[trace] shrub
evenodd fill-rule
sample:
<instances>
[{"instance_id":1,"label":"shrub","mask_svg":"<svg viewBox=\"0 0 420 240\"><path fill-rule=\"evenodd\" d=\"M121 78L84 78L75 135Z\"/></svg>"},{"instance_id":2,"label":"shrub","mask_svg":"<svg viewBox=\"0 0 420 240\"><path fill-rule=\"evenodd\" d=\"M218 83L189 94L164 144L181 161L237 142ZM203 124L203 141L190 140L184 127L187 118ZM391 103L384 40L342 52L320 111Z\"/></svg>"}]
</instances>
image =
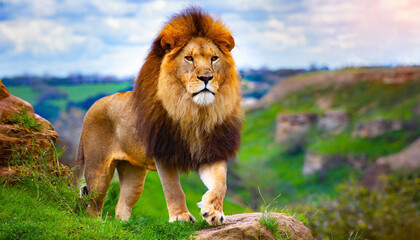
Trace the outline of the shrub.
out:
<instances>
[{"instance_id":1,"label":"shrub","mask_svg":"<svg viewBox=\"0 0 420 240\"><path fill-rule=\"evenodd\" d=\"M314 236L323 239L386 239L417 239L420 234L420 177L400 178L402 177L383 176L381 179L381 184L379 189L368 189L353 182L339 186L337 190L341 193L336 200L322 202L321 200L317 205L306 207L306 211L309 216L310 227Z\"/></svg>"}]
</instances>

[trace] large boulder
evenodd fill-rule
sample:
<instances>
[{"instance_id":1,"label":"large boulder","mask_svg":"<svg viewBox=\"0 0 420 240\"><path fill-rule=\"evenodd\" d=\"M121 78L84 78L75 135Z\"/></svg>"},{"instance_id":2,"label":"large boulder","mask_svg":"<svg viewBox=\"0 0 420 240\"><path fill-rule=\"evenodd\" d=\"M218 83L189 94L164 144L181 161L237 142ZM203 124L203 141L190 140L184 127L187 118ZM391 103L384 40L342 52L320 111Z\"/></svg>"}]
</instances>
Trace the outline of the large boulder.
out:
<instances>
[{"instance_id":1,"label":"large boulder","mask_svg":"<svg viewBox=\"0 0 420 240\"><path fill-rule=\"evenodd\" d=\"M232 240L237 239L245 239L254 240L261 239L274 240L277 238L267 229L261 225L259 221L263 215L260 213L247 213L243 214L239 214L228 216L226 216L226 221L223 225L216 227L201 230L191 236L191 239L213 240L226 239ZM295 240L308 240L313 239L311 232L305 225L296 219L283 213L268 213L270 218L275 218L277 222L277 225L280 235L286 239Z\"/></svg>"},{"instance_id":2,"label":"large boulder","mask_svg":"<svg viewBox=\"0 0 420 240\"><path fill-rule=\"evenodd\" d=\"M58 136L49 122L35 113L33 107L27 102L10 94L10 93L0 80L0 178L2 179L11 177L16 171L15 163L11 162L11 158L14 153L24 150L35 156L41 152L49 149L56 140ZM40 124L40 128L37 130L29 129L18 125L10 121L10 118L16 114L23 111L28 113L27 114L30 118L34 118Z\"/></svg>"}]
</instances>

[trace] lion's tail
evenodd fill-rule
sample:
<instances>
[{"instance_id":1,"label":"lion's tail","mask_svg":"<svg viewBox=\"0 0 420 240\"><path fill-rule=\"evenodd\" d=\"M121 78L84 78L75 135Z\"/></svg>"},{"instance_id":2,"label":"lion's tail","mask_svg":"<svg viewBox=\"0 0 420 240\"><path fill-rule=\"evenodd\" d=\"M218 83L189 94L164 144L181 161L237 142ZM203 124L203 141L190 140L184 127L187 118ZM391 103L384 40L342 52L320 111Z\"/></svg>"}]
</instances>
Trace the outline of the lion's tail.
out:
<instances>
[{"instance_id":1,"label":"lion's tail","mask_svg":"<svg viewBox=\"0 0 420 240\"><path fill-rule=\"evenodd\" d=\"M85 165L85 161L84 154L83 150L82 137L80 137L79 145L78 146L78 150L76 156L75 163L75 167L73 168L73 172L72 185L74 186L78 186L78 183L81 178L84 171Z\"/></svg>"}]
</instances>

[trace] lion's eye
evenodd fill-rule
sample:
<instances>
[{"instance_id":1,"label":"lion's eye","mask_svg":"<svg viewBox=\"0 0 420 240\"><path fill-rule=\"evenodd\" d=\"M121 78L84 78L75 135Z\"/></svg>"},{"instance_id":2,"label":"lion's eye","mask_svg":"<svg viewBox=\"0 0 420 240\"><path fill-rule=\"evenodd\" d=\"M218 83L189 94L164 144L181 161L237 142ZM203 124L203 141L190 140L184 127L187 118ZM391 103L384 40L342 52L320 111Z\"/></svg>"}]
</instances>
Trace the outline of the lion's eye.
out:
<instances>
[{"instance_id":1,"label":"lion's eye","mask_svg":"<svg viewBox=\"0 0 420 240\"><path fill-rule=\"evenodd\" d=\"M192 56L185 56L185 59L189 61L193 61L194 60Z\"/></svg>"},{"instance_id":2,"label":"lion's eye","mask_svg":"<svg viewBox=\"0 0 420 240\"><path fill-rule=\"evenodd\" d=\"M215 61L219 58L217 56L213 56L212 58L211 56L211 61Z\"/></svg>"}]
</instances>

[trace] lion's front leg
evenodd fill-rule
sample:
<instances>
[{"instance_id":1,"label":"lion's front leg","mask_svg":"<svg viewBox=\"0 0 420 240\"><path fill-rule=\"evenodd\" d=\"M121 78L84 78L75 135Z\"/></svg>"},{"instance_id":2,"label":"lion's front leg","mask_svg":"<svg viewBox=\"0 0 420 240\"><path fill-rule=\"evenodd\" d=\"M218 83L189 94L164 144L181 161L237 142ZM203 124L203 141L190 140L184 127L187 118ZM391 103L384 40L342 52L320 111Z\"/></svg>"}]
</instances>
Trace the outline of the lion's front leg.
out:
<instances>
[{"instance_id":1,"label":"lion's front leg","mask_svg":"<svg viewBox=\"0 0 420 240\"><path fill-rule=\"evenodd\" d=\"M176 169L170 169L155 161L158 173L162 184L165 197L169 214L169 222L178 221L195 221L195 219L188 209L186 205L186 201L184 193L181 186L180 181L179 171Z\"/></svg>"},{"instance_id":2,"label":"lion's front leg","mask_svg":"<svg viewBox=\"0 0 420 240\"><path fill-rule=\"evenodd\" d=\"M220 161L212 164L206 164L200 167L199 172L200 177L203 182L209 190L203 195L202 200L198 205L201 209L201 214L208 223L212 225L218 225L224 222L223 203L226 190L227 161Z\"/></svg>"}]
</instances>

